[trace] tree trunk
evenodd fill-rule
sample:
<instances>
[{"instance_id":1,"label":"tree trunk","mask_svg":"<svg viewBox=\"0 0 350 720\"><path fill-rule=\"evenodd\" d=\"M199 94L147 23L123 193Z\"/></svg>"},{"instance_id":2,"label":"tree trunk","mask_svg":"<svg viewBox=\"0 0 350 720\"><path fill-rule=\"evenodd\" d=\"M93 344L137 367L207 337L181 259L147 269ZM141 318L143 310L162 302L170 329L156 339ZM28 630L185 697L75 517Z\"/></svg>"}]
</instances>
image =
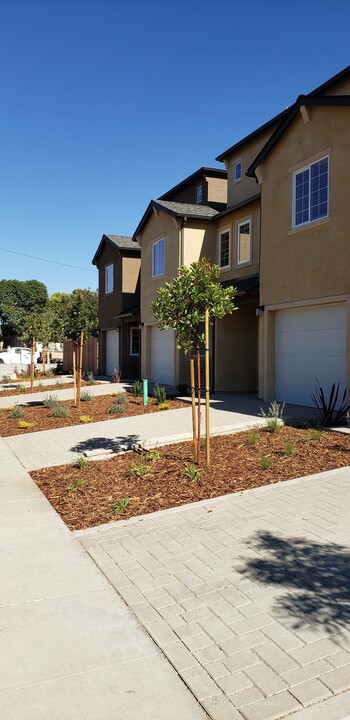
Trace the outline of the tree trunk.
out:
<instances>
[{"instance_id":1,"label":"tree trunk","mask_svg":"<svg viewBox=\"0 0 350 720\"><path fill-rule=\"evenodd\" d=\"M34 386L34 361L35 343L35 339L32 335L31 342L31 355L30 374L30 386L32 390Z\"/></svg>"},{"instance_id":2,"label":"tree trunk","mask_svg":"<svg viewBox=\"0 0 350 720\"><path fill-rule=\"evenodd\" d=\"M77 364L76 359L77 361L76 353L77 343L74 341L72 341L72 352L73 368L73 372L74 394L74 406L77 407L77 374L76 370L77 368Z\"/></svg>"},{"instance_id":3,"label":"tree trunk","mask_svg":"<svg viewBox=\"0 0 350 720\"><path fill-rule=\"evenodd\" d=\"M192 416L193 441L193 448L194 462L198 463L197 441L196 432L196 419L195 396L195 376L194 359L192 349L189 356L190 368L190 376L191 394Z\"/></svg>"},{"instance_id":4,"label":"tree trunk","mask_svg":"<svg viewBox=\"0 0 350 720\"><path fill-rule=\"evenodd\" d=\"M200 351L200 347L197 342L197 447L198 459L197 461L199 465L200 459L200 450L201 428L201 368Z\"/></svg>"},{"instance_id":5,"label":"tree trunk","mask_svg":"<svg viewBox=\"0 0 350 720\"><path fill-rule=\"evenodd\" d=\"M43 347L42 350L42 366L43 364L42 371L43 375L45 375L46 368L47 352L46 348Z\"/></svg>"},{"instance_id":6,"label":"tree trunk","mask_svg":"<svg viewBox=\"0 0 350 720\"><path fill-rule=\"evenodd\" d=\"M83 331L82 333L81 331L79 340L78 357L78 366L77 389L77 408L79 411L80 407L81 384L82 380L82 372L83 350Z\"/></svg>"},{"instance_id":7,"label":"tree trunk","mask_svg":"<svg viewBox=\"0 0 350 720\"><path fill-rule=\"evenodd\" d=\"M210 388L210 379L209 356L209 312L206 308L205 315L205 403L206 411L205 409L206 423L206 462L208 467L210 464L210 404L209 400Z\"/></svg>"}]
</instances>

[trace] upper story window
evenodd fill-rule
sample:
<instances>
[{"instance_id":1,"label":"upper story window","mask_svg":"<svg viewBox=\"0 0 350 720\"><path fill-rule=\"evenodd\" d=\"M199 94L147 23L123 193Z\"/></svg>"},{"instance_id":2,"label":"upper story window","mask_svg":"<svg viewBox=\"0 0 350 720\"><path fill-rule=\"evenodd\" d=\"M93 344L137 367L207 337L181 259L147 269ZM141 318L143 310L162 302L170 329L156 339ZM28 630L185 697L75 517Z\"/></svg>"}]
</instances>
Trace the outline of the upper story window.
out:
<instances>
[{"instance_id":1,"label":"upper story window","mask_svg":"<svg viewBox=\"0 0 350 720\"><path fill-rule=\"evenodd\" d=\"M237 182L241 180L242 178L242 160L240 160L234 163L234 182Z\"/></svg>"},{"instance_id":2,"label":"upper story window","mask_svg":"<svg viewBox=\"0 0 350 720\"><path fill-rule=\"evenodd\" d=\"M203 187L204 186L200 185L196 187L196 203L198 204L203 202Z\"/></svg>"},{"instance_id":3,"label":"upper story window","mask_svg":"<svg viewBox=\"0 0 350 720\"><path fill-rule=\"evenodd\" d=\"M230 245L231 233L229 227L219 233L219 266L221 269L230 268Z\"/></svg>"},{"instance_id":4,"label":"upper story window","mask_svg":"<svg viewBox=\"0 0 350 720\"><path fill-rule=\"evenodd\" d=\"M165 272L165 239L163 238L157 242L152 245L152 277L162 276Z\"/></svg>"},{"instance_id":5,"label":"upper story window","mask_svg":"<svg viewBox=\"0 0 350 720\"><path fill-rule=\"evenodd\" d=\"M238 224L237 229L237 265L251 262L251 221L247 220Z\"/></svg>"},{"instance_id":6,"label":"upper story window","mask_svg":"<svg viewBox=\"0 0 350 720\"><path fill-rule=\"evenodd\" d=\"M328 174L329 158L325 157L297 171L293 175L293 228L328 216Z\"/></svg>"},{"instance_id":7,"label":"upper story window","mask_svg":"<svg viewBox=\"0 0 350 720\"><path fill-rule=\"evenodd\" d=\"M113 263L108 265L105 268L105 293L108 294L113 292L114 288L114 267Z\"/></svg>"},{"instance_id":8,"label":"upper story window","mask_svg":"<svg viewBox=\"0 0 350 720\"><path fill-rule=\"evenodd\" d=\"M139 328L133 326L130 330L130 355L133 356L139 356L140 352L140 332Z\"/></svg>"}]
</instances>

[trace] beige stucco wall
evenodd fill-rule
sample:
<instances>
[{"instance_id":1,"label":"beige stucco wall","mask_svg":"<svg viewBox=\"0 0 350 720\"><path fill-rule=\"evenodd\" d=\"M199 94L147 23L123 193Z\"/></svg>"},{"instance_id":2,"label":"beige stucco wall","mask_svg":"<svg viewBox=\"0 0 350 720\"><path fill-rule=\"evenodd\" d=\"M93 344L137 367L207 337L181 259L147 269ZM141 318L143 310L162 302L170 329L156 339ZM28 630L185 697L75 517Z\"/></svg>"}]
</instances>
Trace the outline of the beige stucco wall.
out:
<instances>
[{"instance_id":1,"label":"beige stucco wall","mask_svg":"<svg viewBox=\"0 0 350 720\"><path fill-rule=\"evenodd\" d=\"M350 204L348 198L348 190L350 183L350 135L349 131L350 108L313 107L310 122L305 125L300 115L265 161L262 170L262 209L261 294L261 303L267 305L350 292L350 261L349 242ZM329 155L329 217L292 230L292 172L325 155Z\"/></svg>"},{"instance_id":2,"label":"beige stucco wall","mask_svg":"<svg viewBox=\"0 0 350 720\"><path fill-rule=\"evenodd\" d=\"M122 293L135 293L137 288L137 284L139 279L141 260L140 258L128 257L122 257Z\"/></svg>"},{"instance_id":3,"label":"beige stucco wall","mask_svg":"<svg viewBox=\"0 0 350 720\"><path fill-rule=\"evenodd\" d=\"M248 178L245 174L248 168L267 141L274 130L274 126L272 126L269 131L260 135L236 150L233 154L226 158L225 163L228 172L227 185L228 206L231 207L247 200L254 195L259 194L260 188L254 178ZM242 179L236 183L234 180L234 164L240 160L242 161Z\"/></svg>"},{"instance_id":4,"label":"beige stucco wall","mask_svg":"<svg viewBox=\"0 0 350 720\"><path fill-rule=\"evenodd\" d=\"M206 177L207 183L207 199L208 203L218 202L223 203L227 203L227 178L222 178Z\"/></svg>"},{"instance_id":5,"label":"beige stucco wall","mask_svg":"<svg viewBox=\"0 0 350 720\"><path fill-rule=\"evenodd\" d=\"M215 391L256 391L258 386L258 356L258 321L256 317L256 304L240 304L233 314L216 321L215 360Z\"/></svg>"},{"instance_id":6,"label":"beige stucco wall","mask_svg":"<svg viewBox=\"0 0 350 720\"><path fill-rule=\"evenodd\" d=\"M230 269L220 271L220 280L225 281L233 279L238 279L259 273L260 232L260 201L257 200L229 213L217 221L217 230L215 242L215 262L219 263L219 237L220 233L228 229L231 235L230 256ZM251 220L252 244L252 249L251 262L239 265L237 262L237 242L238 224L247 220Z\"/></svg>"}]
</instances>

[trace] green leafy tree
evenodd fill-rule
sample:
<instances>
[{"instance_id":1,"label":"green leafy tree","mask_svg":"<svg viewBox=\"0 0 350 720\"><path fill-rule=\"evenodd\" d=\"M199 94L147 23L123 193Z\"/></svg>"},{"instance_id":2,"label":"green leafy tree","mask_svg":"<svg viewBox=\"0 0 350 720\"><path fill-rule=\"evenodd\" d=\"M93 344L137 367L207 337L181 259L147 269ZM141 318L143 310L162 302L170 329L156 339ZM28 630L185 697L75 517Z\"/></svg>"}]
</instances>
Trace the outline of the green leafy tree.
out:
<instances>
[{"instance_id":1,"label":"green leafy tree","mask_svg":"<svg viewBox=\"0 0 350 720\"><path fill-rule=\"evenodd\" d=\"M193 437L196 461L199 462L200 440L200 407L201 389L200 385L201 369L201 351L204 345L205 339L204 323L206 310L208 311L210 323L215 318L221 318L237 309L234 305L234 287L225 288L217 281L219 276L219 267L211 264L204 258L187 266L182 266L176 278L157 290L157 299L151 303L152 310L157 322L158 327L163 330L171 328L175 331L178 348L189 354L190 360L192 411ZM197 432L196 426L195 403L194 354L197 358Z\"/></svg>"},{"instance_id":2,"label":"green leafy tree","mask_svg":"<svg viewBox=\"0 0 350 720\"><path fill-rule=\"evenodd\" d=\"M82 375L82 360L84 339L87 339L96 335L98 331L98 294L88 289L75 289L70 295L66 296L63 294L59 297L53 299L52 304L57 303L56 311L60 314L60 326L64 338L71 340L73 344L73 363L75 396L75 404L78 409L80 406L80 394Z\"/></svg>"}]
</instances>

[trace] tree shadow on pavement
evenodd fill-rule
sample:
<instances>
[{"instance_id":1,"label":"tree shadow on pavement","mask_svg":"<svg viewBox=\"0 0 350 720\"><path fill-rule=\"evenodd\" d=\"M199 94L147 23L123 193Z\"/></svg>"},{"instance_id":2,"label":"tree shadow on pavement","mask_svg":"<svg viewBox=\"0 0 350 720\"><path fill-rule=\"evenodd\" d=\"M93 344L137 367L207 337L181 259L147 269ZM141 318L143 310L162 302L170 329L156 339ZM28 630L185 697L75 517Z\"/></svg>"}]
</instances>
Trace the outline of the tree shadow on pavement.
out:
<instances>
[{"instance_id":1,"label":"tree shadow on pavement","mask_svg":"<svg viewBox=\"0 0 350 720\"><path fill-rule=\"evenodd\" d=\"M243 573L256 582L285 587L287 594L280 594L275 599L276 604L274 608L280 616L292 618L293 627L297 629L307 624L322 625L330 634L344 628L350 630L350 553L348 548L334 544L320 544L306 538L300 539L278 537L268 532L261 532L249 541L250 548L264 557L249 559L243 569Z\"/></svg>"},{"instance_id":2,"label":"tree shadow on pavement","mask_svg":"<svg viewBox=\"0 0 350 720\"><path fill-rule=\"evenodd\" d=\"M140 439L139 435L127 435L115 438L97 437L87 439L78 443L71 448L71 451L82 454L86 453L93 454L94 452L102 454L103 453L119 453L137 448L140 446Z\"/></svg>"}]
</instances>

